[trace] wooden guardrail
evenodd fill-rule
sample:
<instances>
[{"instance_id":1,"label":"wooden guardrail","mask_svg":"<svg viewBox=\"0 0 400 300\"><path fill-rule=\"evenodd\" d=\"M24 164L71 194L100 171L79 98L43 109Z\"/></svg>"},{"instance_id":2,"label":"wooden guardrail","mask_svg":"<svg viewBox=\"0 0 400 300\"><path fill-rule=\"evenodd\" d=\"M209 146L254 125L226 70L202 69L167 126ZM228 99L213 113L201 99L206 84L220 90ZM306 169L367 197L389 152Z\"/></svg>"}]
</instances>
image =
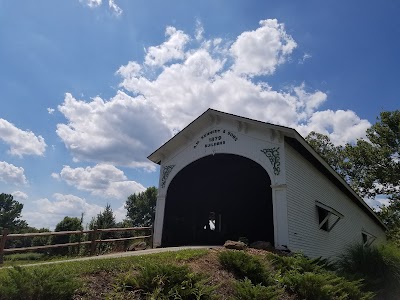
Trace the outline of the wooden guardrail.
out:
<instances>
[{"instance_id":1,"label":"wooden guardrail","mask_svg":"<svg viewBox=\"0 0 400 300\"><path fill-rule=\"evenodd\" d=\"M140 227L118 228L99 229L95 227L93 230L69 231L50 232L15 234L10 234L8 229L4 228L0 237L0 264L2 264L4 260L4 254L11 253L55 248L62 247L77 246L90 244L90 255L95 255L96 249L96 245L99 243L115 242L139 239L149 239L151 249L153 246L153 227ZM51 236L74 235L81 235L81 237L85 234L89 234L90 240L59 244L52 244L40 246L36 246L16 248L6 248L6 240L15 239L40 236ZM128 237L108 239L99 239L98 237L99 233L106 232L124 232L126 231L149 231L148 235Z\"/></svg>"}]
</instances>

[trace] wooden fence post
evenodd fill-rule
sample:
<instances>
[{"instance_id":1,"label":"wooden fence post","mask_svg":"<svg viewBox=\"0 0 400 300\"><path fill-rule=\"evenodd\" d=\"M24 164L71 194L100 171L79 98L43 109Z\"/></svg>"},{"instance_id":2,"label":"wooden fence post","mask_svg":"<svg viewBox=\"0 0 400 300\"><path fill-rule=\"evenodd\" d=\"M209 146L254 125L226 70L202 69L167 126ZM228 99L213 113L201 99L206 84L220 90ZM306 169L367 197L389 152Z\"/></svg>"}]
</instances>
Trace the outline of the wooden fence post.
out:
<instances>
[{"instance_id":1,"label":"wooden fence post","mask_svg":"<svg viewBox=\"0 0 400 300\"><path fill-rule=\"evenodd\" d=\"M4 251L3 251L5 247L6 243L7 236L9 232L10 231L6 228L3 228L0 244L0 265L3 264L4 260Z\"/></svg>"},{"instance_id":2,"label":"wooden fence post","mask_svg":"<svg viewBox=\"0 0 400 300\"><path fill-rule=\"evenodd\" d=\"M97 232L97 228L98 230L97 226L94 226L94 227L91 238L91 253L89 254L94 255L95 255L96 249L96 244Z\"/></svg>"},{"instance_id":3,"label":"wooden fence post","mask_svg":"<svg viewBox=\"0 0 400 300\"><path fill-rule=\"evenodd\" d=\"M151 231L150 244L151 250L154 246L153 242L154 236L154 225L151 226Z\"/></svg>"}]
</instances>

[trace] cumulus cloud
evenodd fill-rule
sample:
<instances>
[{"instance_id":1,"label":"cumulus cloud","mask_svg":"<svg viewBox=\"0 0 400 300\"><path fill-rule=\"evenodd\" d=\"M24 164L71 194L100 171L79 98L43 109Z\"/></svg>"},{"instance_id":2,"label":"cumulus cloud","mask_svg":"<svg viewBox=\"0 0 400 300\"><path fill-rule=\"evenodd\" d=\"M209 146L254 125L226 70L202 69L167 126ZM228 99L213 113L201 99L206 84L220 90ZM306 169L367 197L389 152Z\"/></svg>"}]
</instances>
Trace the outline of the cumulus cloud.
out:
<instances>
[{"instance_id":1,"label":"cumulus cloud","mask_svg":"<svg viewBox=\"0 0 400 300\"><path fill-rule=\"evenodd\" d=\"M287 34L282 23L277 23L279 22L275 19L266 20L260 21L260 27L253 31L243 32L232 45L230 50L235 59L233 70L241 74L258 75L272 74L275 72L276 66L285 62L287 58L297 46L297 45L291 36Z\"/></svg>"},{"instance_id":2,"label":"cumulus cloud","mask_svg":"<svg viewBox=\"0 0 400 300\"><path fill-rule=\"evenodd\" d=\"M28 199L28 195L26 193L19 191L15 191L11 193L11 194L15 200L20 201L18 202L26 201Z\"/></svg>"},{"instance_id":3,"label":"cumulus cloud","mask_svg":"<svg viewBox=\"0 0 400 300\"><path fill-rule=\"evenodd\" d=\"M170 61L173 60L183 59L185 55L184 51L184 47L189 40L189 36L184 33L183 31L177 30L173 27L170 26L166 28L165 34L168 38L168 40L158 46L153 46L148 48L147 53L145 59L145 64L152 66L161 66Z\"/></svg>"},{"instance_id":4,"label":"cumulus cloud","mask_svg":"<svg viewBox=\"0 0 400 300\"><path fill-rule=\"evenodd\" d=\"M69 166L64 166L64 167L58 176L70 185L75 187L80 190L88 191L97 196L125 200L130 194L141 192L145 190L144 186L134 181L129 181L123 172L114 166L105 164L100 164L93 167L79 168L72 168Z\"/></svg>"},{"instance_id":5,"label":"cumulus cloud","mask_svg":"<svg viewBox=\"0 0 400 300\"><path fill-rule=\"evenodd\" d=\"M330 136L331 140L334 144L344 144L347 142L355 142L357 138L365 137L365 131L372 125L366 120L360 119L353 111L347 110L339 110L335 111L329 110L324 111L318 111L312 114L307 123L298 127L299 132L305 135L311 131L315 131Z\"/></svg>"},{"instance_id":6,"label":"cumulus cloud","mask_svg":"<svg viewBox=\"0 0 400 300\"><path fill-rule=\"evenodd\" d=\"M93 98L88 102L76 99L70 94L66 94L64 101L58 108L69 122L57 125L57 133L71 152L75 160L112 164L120 166L154 169L145 157L202 113L209 107L259 120L287 126L298 129L303 136L314 130L330 135L333 142L338 144L353 141L363 136L366 130L370 125L368 121L360 119L354 112L341 110L335 111L329 110L321 111L319 107L327 101L327 94L322 91L309 89L304 83L281 90L274 89L266 80L274 74L279 65L290 62L290 57L297 46L296 42L286 31L284 25L275 19L261 21L255 30L243 32L232 41L220 38L205 39L203 26L198 21L194 37L171 26L167 27L164 42L146 49L143 62L131 61L119 68L116 73L121 78L120 89L112 99Z\"/></svg>"},{"instance_id":7,"label":"cumulus cloud","mask_svg":"<svg viewBox=\"0 0 400 300\"><path fill-rule=\"evenodd\" d=\"M59 106L59 110L69 120L69 124L58 124L56 131L76 160L100 162L105 162L116 165L134 167L140 167L153 170L154 166L148 162L146 158L158 145L160 141L167 139L170 135L159 110L153 105L142 97L134 98L122 92L118 92L116 96L109 101L105 101L98 96L89 103L75 99L71 94L67 94L63 104Z\"/></svg>"},{"instance_id":8,"label":"cumulus cloud","mask_svg":"<svg viewBox=\"0 0 400 300\"><path fill-rule=\"evenodd\" d=\"M51 108L47 108L47 110L49 114L53 114L55 110L56 109Z\"/></svg>"},{"instance_id":9,"label":"cumulus cloud","mask_svg":"<svg viewBox=\"0 0 400 300\"><path fill-rule=\"evenodd\" d=\"M125 208L125 204L119 207L115 210L113 210L115 217L116 221L119 222L124 221L122 220L126 219L127 210Z\"/></svg>"},{"instance_id":10,"label":"cumulus cloud","mask_svg":"<svg viewBox=\"0 0 400 300\"><path fill-rule=\"evenodd\" d=\"M34 210L26 211L22 210L22 218L26 220L30 226L54 229L56 224L62 220L66 216L80 218L83 212L86 222L90 221L92 217L94 217L104 209L104 208L98 205L89 203L84 199L70 194L66 195L57 193L53 195L53 199L44 198L33 201L35 208Z\"/></svg>"},{"instance_id":11,"label":"cumulus cloud","mask_svg":"<svg viewBox=\"0 0 400 300\"><path fill-rule=\"evenodd\" d=\"M0 118L0 140L1 140L10 146L9 153L15 156L21 157L25 155L36 155L43 156L47 146L43 137L41 136L36 136L33 132L29 131L25 131L18 128L14 125L6 120Z\"/></svg>"},{"instance_id":12,"label":"cumulus cloud","mask_svg":"<svg viewBox=\"0 0 400 300\"><path fill-rule=\"evenodd\" d=\"M24 173L24 168L20 167L17 167L4 161L0 161L0 181L8 184L21 185L27 185L27 181L26 177Z\"/></svg>"}]
</instances>

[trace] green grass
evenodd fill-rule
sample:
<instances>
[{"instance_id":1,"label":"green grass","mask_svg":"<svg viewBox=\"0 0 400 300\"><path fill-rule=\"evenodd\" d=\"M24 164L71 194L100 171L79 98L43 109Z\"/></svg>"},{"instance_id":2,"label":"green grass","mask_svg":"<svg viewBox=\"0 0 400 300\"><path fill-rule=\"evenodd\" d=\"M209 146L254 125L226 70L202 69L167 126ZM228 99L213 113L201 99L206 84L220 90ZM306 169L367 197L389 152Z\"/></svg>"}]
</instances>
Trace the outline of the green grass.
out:
<instances>
[{"instance_id":1,"label":"green grass","mask_svg":"<svg viewBox=\"0 0 400 300\"><path fill-rule=\"evenodd\" d=\"M2 267L7 267L24 265L41 263L42 262L46 262L61 261L69 259L76 258L76 256L73 257L69 256L49 256L43 253L27 252L29 253L23 253L11 254L5 255L3 264L0 265L0 269Z\"/></svg>"},{"instance_id":2,"label":"green grass","mask_svg":"<svg viewBox=\"0 0 400 300\"><path fill-rule=\"evenodd\" d=\"M99 271L110 271L114 270L125 271L129 270L134 265L139 265L142 263L154 261L158 261L162 263L166 263L178 261L179 262L187 262L207 254L208 250L204 249L188 249L175 252L174 251L148 255L138 256L122 257L117 259L113 258L100 259L65 262L60 261L59 263L50 265L52 268L65 270L66 272L73 271L77 275L93 273ZM2 270L0 267L0 275L5 272L8 270L4 268ZM29 268L40 268L44 266L32 266ZM36 264L39 261L35 261Z\"/></svg>"},{"instance_id":3,"label":"green grass","mask_svg":"<svg viewBox=\"0 0 400 300\"><path fill-rule=\"evenodd\" d=\"M29 253L24 253L10 254L5 256L4 259L6 261L38 261L46 259L46 255L43 253L27 252Z\"/></svg>"}]
</instances>

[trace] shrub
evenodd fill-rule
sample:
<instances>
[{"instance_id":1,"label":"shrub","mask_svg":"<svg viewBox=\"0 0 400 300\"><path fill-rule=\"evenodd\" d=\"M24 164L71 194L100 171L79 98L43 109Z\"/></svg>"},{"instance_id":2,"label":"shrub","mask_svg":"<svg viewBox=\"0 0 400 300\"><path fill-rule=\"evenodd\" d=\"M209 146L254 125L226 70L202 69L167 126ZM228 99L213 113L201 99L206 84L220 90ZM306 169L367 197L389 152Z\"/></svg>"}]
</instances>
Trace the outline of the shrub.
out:
<instances>
[{"instance_id":1,"label":"shrub","mask_svg":"<svg viewBox=\"0 0 400 300\"><path fill-rule=\"evenodd\" d=\"M267 258L271 261L273 266L281 272L283 273L294 270L301 273L308 272L319 272L322 270L329 270L333 269L332 264L329 263L328 260L320 258L310 259L303 255L304 254L297 253L291 256L283 256L271 253L267 253Z\"/></svg>"},{"instance_id":2,"label":"shrub","mask_svg":"<svg viewBox=\"0 0 400 300\"><path fill-rule=\"evenodd\" d=\"M327 271L322 273L313 273L309 272L301 273L297 271L291 271L282 276L282 281L289 291L293 292L302 299L325 300L335 299L364 300L373 299L374 294L370 292L366 293L361 291L362 284L361 281L349 281L332 273Z\"/></svg>"},{"instance_id":3,"label":"shrub","mask_svg":"<svg viewBox=\"0 0 400 300\"><path fill-rule=\"evenodd\" d=\"M215 287L207 285L207 279L202 275L191 272L187 266L181 266L170 264L162 264L150 263L146 262L139 269L139 273L135 274L131 272L120 278L117 284L116 292L130 290L135 290L144 296L145 294L150 299L179 299L186 300L197 299L195 300L211 299L212 292L215 290Z\"/></svg>"},{"instance_id":4,"label":"shrub","mask_svg":"<svg viewBox=\"0 0 400 300\"><path fill-rule=\"evenodd\" d=\"M224 251L219 254L219 260L222 266L227 270L233 273L237 278L242 279L249 278L253 284L261 284L268 285L272 283L271 276L267 272L266 268L258 258L241 251L231 250L233 251Z\"/></svg>"},{"instance_id":5,"label":"shrub","mask_svg":"<svg viewBox=\"0 0 400 300\"><path fill-rule=\"evenodd\" d=\"M360 244L356 244L347 248L345 253L339 257L336 264L339 272L343 275L349 278L363 278L367 287L372 290L384 294L390 294L395 295L400 293L400 249L393 245L389 244L378 247L365 247Z\"/></svg>"},{"instance_id":6,"label":"shrub","mask_svg":"<svg viewBox=\"0 0 400 300\"><path fill-rule=\"evenodd\" d=\"M43 267L37 268L27 268L15 267L2 276L2 280L0 282L0 300L6 299L9 300L25 299L29 300L33 299L37 300L54 299L62 300L71 298L77 288L79 288L80 284L75 278L72 273L68 273L58 268Z\"/></svg>"},{"instance_id":7,"label":"shrub","mask_svg":"<svg viewBox=\"0 0 400 300\"><path fill-rule=\"evenodd\" d=\"M288 291L295 294L302 299L313 299L317 300L322 299L372 299L374 293L364 293L362 290L363 285L361 280L350 281L337 275L332 271L333 267L327 260L319 258L314 259L310 259L301 254L295 254L291 256L281 256L274 254L268 254L267 256L275 268L279 272L276 276L277 280L286 287Z\"/></svg>"},{"instance_id":8,"label":"shrub","mask_svg":"<svg viewBox=\"0 0 400 300\"><path fill-rule=\"evenodd\" d=\"M246 279L234 282L234 290L235 299L242 300L272 300L277 299L282 292L283 291L275 286L270 286L266 287L261 284L254 285L250 280L246 278Z\"/></svg>"}]
</instances>

